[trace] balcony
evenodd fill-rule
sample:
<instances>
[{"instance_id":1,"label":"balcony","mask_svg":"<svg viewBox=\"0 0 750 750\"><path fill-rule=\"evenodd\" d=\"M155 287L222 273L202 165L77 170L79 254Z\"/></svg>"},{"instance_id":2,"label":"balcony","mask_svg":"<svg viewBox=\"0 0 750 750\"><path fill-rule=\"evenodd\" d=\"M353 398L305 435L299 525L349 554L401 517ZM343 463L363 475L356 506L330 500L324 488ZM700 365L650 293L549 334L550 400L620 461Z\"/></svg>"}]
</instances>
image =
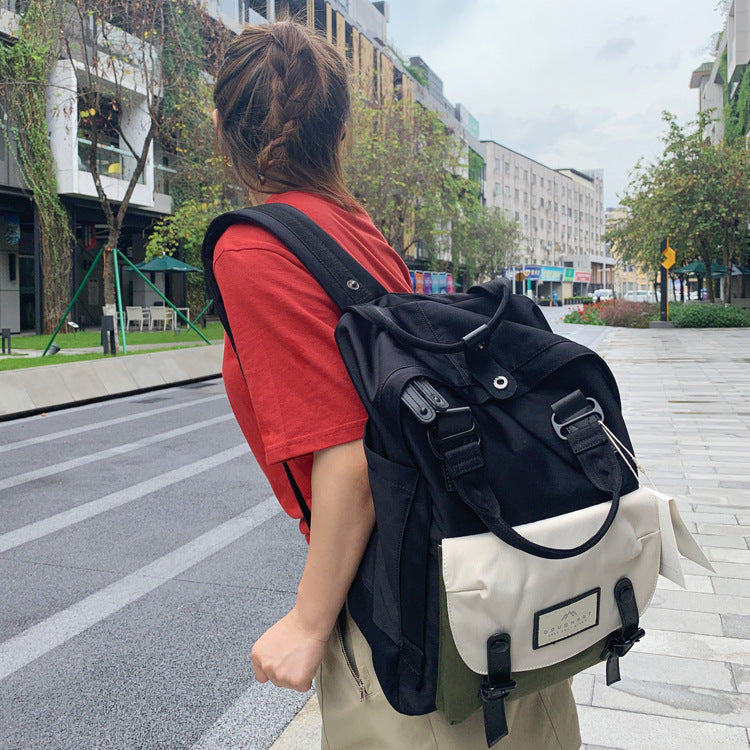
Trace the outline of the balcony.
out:
<instances>
[{"instance_id":1,"label":"balcony","mask_svg":"<svg viewBox=\"0 0 750 750\"><path fill-rule=\"evenodd\" d=\"M136 159L130 153L112 145L97 144L96 162L99 175L129 182L133 175L136 165ZM90 157L92 144L89 140L78 137L78 166L80 171L90 172ZM146 184L145 169L138 179L137 184Z\"/></svg>"}]
</instances>

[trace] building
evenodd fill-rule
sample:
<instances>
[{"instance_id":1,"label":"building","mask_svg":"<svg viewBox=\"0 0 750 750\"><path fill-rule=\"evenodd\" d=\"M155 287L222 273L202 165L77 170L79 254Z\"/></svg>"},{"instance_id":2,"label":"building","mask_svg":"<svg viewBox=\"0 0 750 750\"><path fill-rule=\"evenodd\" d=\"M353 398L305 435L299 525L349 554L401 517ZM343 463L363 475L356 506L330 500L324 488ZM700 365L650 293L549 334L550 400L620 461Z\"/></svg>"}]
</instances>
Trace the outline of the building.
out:
<instances>
[{"instance_id":1,"label":"building","mask_svg":"<svg viewBox=\"0 0 750 750\"><path fill-rule=\"evenodd\" d=\"M487 204L499 208L507 218L520 223L524 244L520 265L528 280L528 287L539 296L547 296L557 292L560 299L583 294L596 288L612 286L614 261L604 244L603 195L603 173L599 170L553 169L494 141L484 141L487 181Z\"/></svg>"},{"instance_id":2,"label":"building","mask_svg":"<svg viewBox=\"0 0 750 750\"><path fill-rule=\"evenodd\" d=\"M711 121L707 128L706 136L715 144L723 140L725 136L725 108L733 103L736 107L742 81L750 75L748 68L750 64L750 0L730 0L723 31L717 37L713 61L704 63L692 72L689 87L698 90L699 98L699 112L712 112ZM747 112L740 113L744 124L742 136L750 139L750 119ZM750 80L745 85L750 85Z\"/></svg>"}]
</instances>

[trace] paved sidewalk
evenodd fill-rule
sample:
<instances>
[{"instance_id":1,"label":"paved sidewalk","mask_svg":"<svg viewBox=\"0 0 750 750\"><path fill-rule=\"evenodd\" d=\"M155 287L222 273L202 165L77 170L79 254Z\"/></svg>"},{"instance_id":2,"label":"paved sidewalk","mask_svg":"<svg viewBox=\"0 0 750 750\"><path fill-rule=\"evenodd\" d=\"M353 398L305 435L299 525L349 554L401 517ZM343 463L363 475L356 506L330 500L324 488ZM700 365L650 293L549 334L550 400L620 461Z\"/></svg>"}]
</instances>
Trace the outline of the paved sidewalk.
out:
<instances>
[{"instance_id":1,"label":"paved sidewalk","mask_svg":"<svg viewBox=\"0 0 750 750\"><path fill-rule=\"evenodd\" d=\"M585 750L746 750L750 745L750 582L750 329L657 330L607 329L595 346L612 368L622 391L625 413L637 455L660 490L676 496L681 514L716 569L715 575L686 561L687 591L661 578L652 606L642 619L647 635L622 662L623 681L606 688L603 665L578 676L574 683ZM311 750L320 746L319 715L313 698L273 746L271 750ZM578 340L584 340L592 327L555 323L555 330Z\"/></svg>"}]
</instances>

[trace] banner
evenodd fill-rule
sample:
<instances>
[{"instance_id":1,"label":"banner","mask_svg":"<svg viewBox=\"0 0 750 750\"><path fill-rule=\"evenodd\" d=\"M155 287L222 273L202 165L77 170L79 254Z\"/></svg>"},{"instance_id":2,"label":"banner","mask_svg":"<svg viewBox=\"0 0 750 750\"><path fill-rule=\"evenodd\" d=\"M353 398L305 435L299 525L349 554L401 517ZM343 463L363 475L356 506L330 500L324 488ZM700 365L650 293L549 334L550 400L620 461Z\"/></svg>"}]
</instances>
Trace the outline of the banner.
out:
<instances>
[{"instance_id":1,"label":"banner","mask_svg":"<svg viewBox=\"0 0 750 750\"><path fill-rule=\"evenodd\" d=\"M573 282L576 272L574 268L570 267L565 267L564 272L564 276L563 281L568 282Z\"/></svg>"},{"instance_id":2,"label":"banner","mask_svg":"<svg viewBox=\"0 0 750 750\"><path fill-rule=\"evenodd\" d=\"M446 290L447 294L454 294L455 290L453 278L451 273L446 273Z\"/></svg>"},{"instance_id":3,"label":"banner","mask_svg":"<svg viewBox=\"0 0 750 750\"><path fill-rule=\"evenodd\" d=\"M424 274L424 293L429 295L433 293L433 274L427 270Z\"/></svg>"},{"instance_id":4,"label":"banner","mask_svg":"<svg viewBox=\"0 0 750 750\"><path fill-rule=\"evenodd\" d=\"M576 270L574 277L574 282L579 283L590 283L591 271L582 271Z\"/></svg>"},{"instance_id":5,"label":"banner","mask_svg":"<svg viewBox=\"0 0 750 750\"><path fill-rule=\"evenodd\" d=\"M536 265L524 265L523 269L526 275L526 279L530 281L539 280L541 272L541 267Z\"/></svg>"},{"instance_id":6,"label":"banner","mask_svg":"<svg viewBox=\"0 0 750 750\"><path fill-rule=\"evenodd\" d=\"M562 280L564 269L561 267L552 267L542 266L540 276L540 281L545 282L558 282Z\"/></svg>"}]
</instances>

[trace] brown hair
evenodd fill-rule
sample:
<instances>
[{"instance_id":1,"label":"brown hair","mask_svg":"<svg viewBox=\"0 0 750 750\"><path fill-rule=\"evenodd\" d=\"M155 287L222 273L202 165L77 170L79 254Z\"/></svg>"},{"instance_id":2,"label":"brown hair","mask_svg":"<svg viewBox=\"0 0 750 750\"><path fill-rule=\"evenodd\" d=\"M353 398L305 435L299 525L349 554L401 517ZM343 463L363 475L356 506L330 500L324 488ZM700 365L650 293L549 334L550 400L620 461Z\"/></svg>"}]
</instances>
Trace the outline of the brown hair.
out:
<instances>
[{"instance_id":1,"label":"brown hair","mask_svg":"<svg viewBox=\"0 0 750 750\"><path fill-rule=\"evenodd\" d=\"M247 26L229 45L214 88L214 101L218 115L219 141L239 180L254 193L273 193L296 189L318 193L352 210L358 205L346 187L343 175L341 144L350 107L349 83L346 62L326 40L304 26L289 20L260 26Z\"/></svg>"}]
</instances>

